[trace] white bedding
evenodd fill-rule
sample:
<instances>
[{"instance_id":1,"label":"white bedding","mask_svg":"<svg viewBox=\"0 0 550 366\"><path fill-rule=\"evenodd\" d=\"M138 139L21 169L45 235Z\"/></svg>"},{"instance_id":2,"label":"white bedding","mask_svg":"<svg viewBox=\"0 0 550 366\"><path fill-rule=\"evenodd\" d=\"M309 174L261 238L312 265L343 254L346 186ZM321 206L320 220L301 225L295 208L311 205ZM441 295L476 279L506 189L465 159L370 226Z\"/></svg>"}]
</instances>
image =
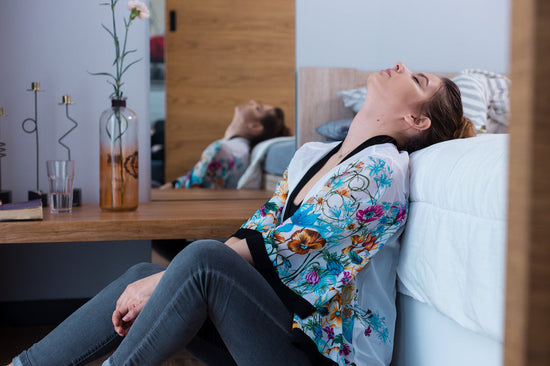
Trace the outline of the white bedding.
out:
<instances>
[{"instance_id":1,"label":"white bedding","mask_svg":"<svg viewBox=\"0 0 550 366\"><path fill-rule=\"evenodd\" d=\"M290 136L286 137L278 137L266 140L260 143L253 148L249 165L239 180L237 186L238 189L260 189L262 182L262 164L266 156L268 149L275 144L283 142L293 141L296 137Z\"/></svg>"},{"instance_id":2,"label":"white bedding","mask_svg":"<svg viewBox=\"0 0 550 366\"><path fill-rule=\"evenodd\" d=\"M400 262L398 267L399 291L433 307L466 328L500 342L503 340L504 300L505 287L507 167L508 135L500 134L487 134L473 138L450 141L434 145L411 155L410 165L411 173L409 218L403 235Z\"/></svg>"}]
</instances>

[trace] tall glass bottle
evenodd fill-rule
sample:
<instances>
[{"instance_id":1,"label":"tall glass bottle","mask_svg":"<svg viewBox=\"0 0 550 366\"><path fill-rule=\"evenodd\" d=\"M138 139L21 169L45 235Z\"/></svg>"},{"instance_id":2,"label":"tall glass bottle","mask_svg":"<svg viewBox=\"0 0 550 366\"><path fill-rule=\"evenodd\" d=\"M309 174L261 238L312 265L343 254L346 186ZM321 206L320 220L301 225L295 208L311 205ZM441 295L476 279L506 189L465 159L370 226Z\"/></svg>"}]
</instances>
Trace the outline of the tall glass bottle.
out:
<instances>
[{"instance_id":1,"label":"tall glass bottle","mask_svg":"<svg viewBox=\"0 0 550 366\"><path fill-rule=\"evenodd\" d=\"M100 121L100 209L111 211L128 211L137 209L139 198L139 192L138 169L139 165L138 152L138 120L136 114L130 109L126 107L126 100L112 99L112 106L101 114Z\"/></svg>"}]
</instances>

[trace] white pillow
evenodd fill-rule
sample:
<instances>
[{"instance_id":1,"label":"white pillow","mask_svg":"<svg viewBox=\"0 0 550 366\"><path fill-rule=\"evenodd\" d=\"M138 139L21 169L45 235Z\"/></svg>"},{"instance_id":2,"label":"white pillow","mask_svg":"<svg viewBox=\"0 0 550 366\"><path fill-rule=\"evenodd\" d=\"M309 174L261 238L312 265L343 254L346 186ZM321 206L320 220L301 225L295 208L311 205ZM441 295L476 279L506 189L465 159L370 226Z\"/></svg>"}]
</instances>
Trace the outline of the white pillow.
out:
<instances>
[{"instance_id":1,"label":"white pillow","mask_svg":"<svg viewBox=\"0 0 550 366\"><path fill-rule=\"evenodd\" d=\"M351 108L353 112L358 113L363 105L366 96L367 90L366 86L361 88L339 91L336 94L343 100L345 107Z\"/></svg>"}]
</instances>

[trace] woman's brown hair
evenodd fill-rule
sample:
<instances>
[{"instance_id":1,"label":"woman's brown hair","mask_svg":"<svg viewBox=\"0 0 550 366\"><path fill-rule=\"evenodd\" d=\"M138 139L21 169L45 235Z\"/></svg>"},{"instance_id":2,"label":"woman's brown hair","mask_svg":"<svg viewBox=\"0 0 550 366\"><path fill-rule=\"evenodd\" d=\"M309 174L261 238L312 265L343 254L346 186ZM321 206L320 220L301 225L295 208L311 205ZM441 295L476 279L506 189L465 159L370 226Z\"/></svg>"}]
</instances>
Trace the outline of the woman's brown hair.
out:
<instances>
[{"instance_id":1,"label":"woman's brown hair","mask_svg":"<svg viewBox=\"0 0 550 366\"><path fill-rule=\"evenodd\" d=\"M263 127L263 131L258 135L253 137L250 141L250 147L252 148L259 143L265 140L276 137L285 136L291 136L291 131L285 124L284 111L280 108L276 107L273 111L265 115L260 121Z\"/></svg>"},{"instance_id":2,"label":"woman's brown hair","mask_svg":"<svg viewBox=\"0 0 550 366\"><path fill-rule=\"evenodd\" d=\"M456 84L451 80L447 78L441 78L442 82L441 86L431 98L421 106L420 114L429 117L431 121L431 126L427 130L420 133L418 137L410 139L404 148L410 153L436 143L453 139L460 138L472 137L476 135L474 126L470 119L464 116L461 96L460 91Z\"/></svg>"}]
</instances>

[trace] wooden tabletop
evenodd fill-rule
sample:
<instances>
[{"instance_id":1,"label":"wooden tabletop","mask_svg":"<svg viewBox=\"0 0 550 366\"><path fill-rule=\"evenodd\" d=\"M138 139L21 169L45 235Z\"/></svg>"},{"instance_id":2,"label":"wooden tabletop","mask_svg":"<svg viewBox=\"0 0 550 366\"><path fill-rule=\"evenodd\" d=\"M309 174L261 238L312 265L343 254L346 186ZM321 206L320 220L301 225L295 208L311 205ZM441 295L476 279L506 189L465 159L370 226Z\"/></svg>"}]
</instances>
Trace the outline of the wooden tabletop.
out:
<instances>
[{"instance_id":1,"label":"wooden tabletop","mask_svg":"<svg viewBox=\"0 0 550 366\"><path fill-rule=\"evenodd\" d=\"M266 202L273 194L273 192L268 190L252 189L209 189L203 188L181 189L160 189L156 188L151 190L151 201L158 201L201 200L239 200L262 199Z\"/></svg>"},{"instance_id":2,"label":"wooden tabletop","mask_svg":"<svg viewBox=\"0 0 550 366\"><path fill-rule=\"evenodd\" d=\"M137 210L128 212L111 212L101 211L98 204L85 204L79 207L74 207L71 214L52 214L44 207L44 220L37 221L0 222L0 244L12 243L49 242L106 241L193 238L220 238L229 237L267 200L263 197L254 199L198 200L151 202L140 203Z\"/></svg>"}]
</instances>

